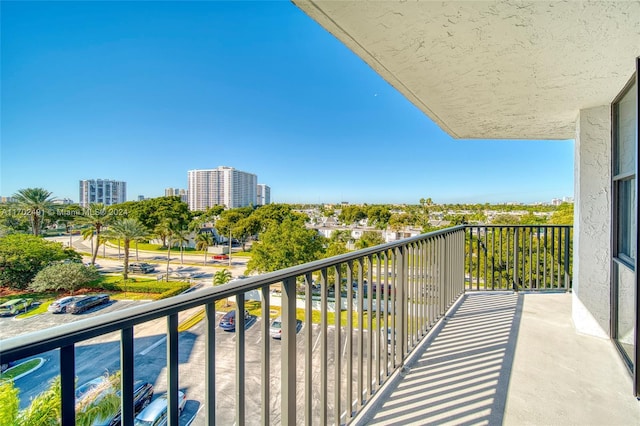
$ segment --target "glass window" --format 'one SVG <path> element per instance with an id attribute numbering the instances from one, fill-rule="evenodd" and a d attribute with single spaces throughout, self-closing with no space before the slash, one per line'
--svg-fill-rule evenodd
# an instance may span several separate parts
<path id="1" fill-rule="evenodd" d="M 613 149 L 613 165 L 614 171 L 613 180 L 615 227 L 616 243 L 614 256 L 631 266 L 636 258 L 636 222 L 635 201 L 637 142 L 637 112 L 636 108 L 637 98 L 637 79 L 627 87 L 620 98 L 613 105 L 613 121 L 614 132 Z"/>

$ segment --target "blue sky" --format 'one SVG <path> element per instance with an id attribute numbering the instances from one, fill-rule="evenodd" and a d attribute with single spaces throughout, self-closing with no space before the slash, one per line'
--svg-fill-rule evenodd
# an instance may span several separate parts
<path id="1" fill-rule="evenodd" d="M 256 174 L 259 182 L 271 186 L 273 202 L 418 203 L 420 198 L 431 197 L 436 203 L 477 202 L 538 202 L 573 195 L 573 141 L 493 141 L 452 139 L 344 46 L 290 2 L 11 2 L 1 1 L 1 100 L 0 195 L 8 196 L 26 187 L 45 187 L 57 197 L 78 200 L 78 180 L 100 178 L 127 181 L 128 198 L 163 196 L 165 187 L 186 188 L 187 170 L 225 165 Z"/>

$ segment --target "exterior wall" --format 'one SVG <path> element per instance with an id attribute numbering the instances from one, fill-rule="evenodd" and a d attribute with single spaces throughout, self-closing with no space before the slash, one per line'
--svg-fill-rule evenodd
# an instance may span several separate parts
<path id="1" fill-rule="evenodd" d="M 248 173 L 236 170 L 234 168 L 221 166 L 216 169 L 198 170 L 192 170 L 188 171 L 188 188 L 185 195 L 188 200 L 190 210 L 205 210 L 210 207 L 217 205 L 223 205 L 228 208 L 234 208 L 255 205 L 257 197 L 256 193 L 257 177 L 255 174 Z"/>
<path id="2" fill-rule="evenodd" d="M 575 151 L 575 202 L 574 206 L 573 301 L 572 315 L 576 329 L 580 332 L 606 338 L 610 335 L 610 277 L 611 241 L 611 113 L 610 105 L 580 110 L 576 128 Z"/>

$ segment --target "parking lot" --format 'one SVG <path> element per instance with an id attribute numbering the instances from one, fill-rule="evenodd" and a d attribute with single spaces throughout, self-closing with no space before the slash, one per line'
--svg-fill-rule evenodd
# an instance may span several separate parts
<path id="1" fill-rule="evenodd" d="M 202 322 L 179 335 L 179 386 L 186 394 L 187 402 L 181 418 L 181 424 L 204 425 L 204 408 L 202 404 L 205 389 L 204 374 L 205 368 L 204 323 Z M 166 392 L 166 319 L 159 319 L 134 327 L 135 379 L 147 381 L 154 385 L 156 395 Z M 216 419 L 219 424 L 233 424 L 235 420 L 236 398 L 236 333 L 223 331 L 216 325 L 215 343 L 216 359 Z M 119 370 L 119 333 L 113 333 L 86 341 L 76 346 L 76 373 L 79 385 L 101 375 Z M 257 317 L 247 329 L 245 334 L 246 414 L 248 424 L 259 423 L 262 404 L 259 394 L 256 390 L 261 388 L 262 346 L 261 320 Z M 107 305 L 98 307 L 79 315 L 46 313 L 25 319 L 0 318 L 0 338 L 4 339 L 17 333 L 22 334 L 150 302 L 142 301 L 112 301 Z M 21 393 L 22 408 L 26 407 L 30 399 L 45 389 L 50 381 L 59 373 L 59 351 L 51 351 L 40 356 L 46 361 L 37 371 L 15 382 Z M 280 392 L 281 344 L 280 340 L 270 339 L 270 374 L 272 422 L 279 423 Z M 308 330 L 304 325 L 299 332 L 297 341 L 298 401 L 300 405 L 299 416 L 303 415 L 304 376 L 304 337 Z M 314 350 L 314 404 L 320 404 L 319 350 Z M 329 357 L 329 377 L 333 377 L 333 358 L 334 328 L 330 327 L 328 331 Z M 313 326 L 314 349 L 319 347 L 319 334 L 317 326 Z M 181 315 L 181 320 L 189 316 L 187 311 Z M 216 320 L 217 325 L 223 313 L 219 313 Z M 333 401 L 329 399 L 328 404 L 331 411 Z M 344 337 L 341 352 L 345 352 Z"/>

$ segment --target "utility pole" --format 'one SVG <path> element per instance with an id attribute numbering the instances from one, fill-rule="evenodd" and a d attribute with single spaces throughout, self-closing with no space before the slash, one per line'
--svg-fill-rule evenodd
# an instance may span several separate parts
<path id="1" fill-rule="evenodd" d="M 228 255 L 229 263 L 229 267 L 233 266 L 232 265 L 231 253 L 232 249 L 232 243 L 231 236 L 232 236 L 231 232 L 231 228 L 230 226 L 229 233 L 229 251 Z"/>

